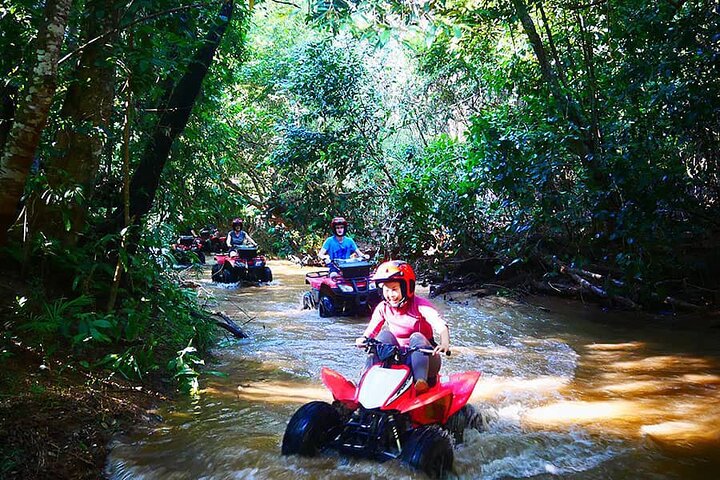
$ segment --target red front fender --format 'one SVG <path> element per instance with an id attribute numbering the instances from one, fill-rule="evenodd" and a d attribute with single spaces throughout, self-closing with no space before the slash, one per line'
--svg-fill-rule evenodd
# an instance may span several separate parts
<path id="1" fill-rule="evenodd" d="M 357 389 L 354 383 L 348 380 L 339 373 L 329 368 L 323 367 L 321 370 L 321 378 L 323 383 L 331 392 L 335 400 L 348 404 L 356 404 L 356 391 Z"/>

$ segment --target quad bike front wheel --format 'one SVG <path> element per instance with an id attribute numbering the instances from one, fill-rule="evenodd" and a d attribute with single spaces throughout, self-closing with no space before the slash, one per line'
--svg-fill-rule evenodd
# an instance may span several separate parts
<path id="1" fill-rule="evenodd" d="M 305 292 L 303 295 L 302 302 L 302 306 L 303 310 L 309 310 L 314 309 L 314 303 L 312 299 L 312 293 L 310 292 Z"/>
<path id="2" fill-rule="evenodd" d="M 436 425 L 424 426 L 410 432 L 402 447 L 402 460 L 410 466 L 427 474 L 430 478 L 437 479 L 444 478 L 452 469 L 454 458 L 452 438 L 449 433 Z"/>
<path id="3" fill-rule="evenodd" d="M 325 318 L 335 316 L 336 310 L 333 300 L 327 294 L 321 293 L 319 299 L 318 304 L 318 308 L 320 317 Z"/>
<path id="4" fill-rule="evenodd" d="M 332 440 L 342 422 L 339 412 L 330 404 L 320 401 L 313 401 L 302 406 L 291 418 L 286 428 L 281 449 L 283 455 L 291 455 L 314 456 Z"/>

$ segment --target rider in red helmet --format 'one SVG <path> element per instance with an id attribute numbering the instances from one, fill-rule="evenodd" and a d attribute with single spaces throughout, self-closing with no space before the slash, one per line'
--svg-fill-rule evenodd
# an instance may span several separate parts
<path id="1" fill-rule="evenodd" d="M 227 235 L 226 245 L 231 249 L 246 245 L 257 246 L 257 244 L 243 229 L 243 221 L 239 218 L 235 218 L 232 222 L 232 230 Z"/>
<path id="2" fill-rule="evenodd" d="M 348 259 L 354 254 L 359 257 L 364 259 L 369 258 L 357 246 L 353 239 L 346 236 L 348 223 L 344 217 L 334 217 L 330 223 L 330 227 L 334 235 L 327 238 L 317 255 L 326 262 L 329 268 L 331 273 L 338 274 L 338 269 L 332 263 L 333 260 L 340 259 Z"/>
<path id="3" fill-rule="evenodd" d="M 434 354 L 430 356 L 414 351 L 410 356 L 410 362 L 414 377 L 416 392 L 421 393 L 429 389 L 429 383 L 435 383 L 441 364 L 439 353 L 449 352 L 449 330 L 447 325 L 431 302 L 415 295 L 416 276 L 411 266 L 404 261 L 397 260 L 386 262 L 380 265 L 372 277 L 378 286 L 382 285 L 384 301 L 377 306 L 362 337 L 356 338 L 356 344 L 361 347 L 368 338 L 374 338 L 383 343 L 409 347 L 434 347 Z M 368 367 L 380 361 L 376 354 L 368 359 Z M 439 342 L 435 341 L 436 334 Z"/>

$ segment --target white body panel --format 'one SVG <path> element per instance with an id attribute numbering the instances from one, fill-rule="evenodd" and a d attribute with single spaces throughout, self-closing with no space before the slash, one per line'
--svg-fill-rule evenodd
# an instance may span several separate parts
<path id="1" fill-rule="evenodd" d="M 395 369 L 383 368 L 379 365 L 375 365 L 368 370 L 361 383 L 358 398 L 358 402 L 367 409 L 377 408 L 383 406 L 393 393 L 403 382 L 409 374 L 409 369 Z"/>

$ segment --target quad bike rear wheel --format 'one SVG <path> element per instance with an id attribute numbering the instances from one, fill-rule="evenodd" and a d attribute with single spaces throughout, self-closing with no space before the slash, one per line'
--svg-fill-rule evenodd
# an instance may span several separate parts
<path id="1" fill-rule="evenodd" d="M 270 282 L 272 282 L 273 278 L 272 272 L 270 268 L 268 267 L 264 267 L 263 270 L 261 281 L 269 283 Z"/>
<path id="2" fill-rule="evenodd" d="M 330 404 L 320 401 L 313 401 L 302 406 L 291 418 L 286 428 L 282 443 L 282 455 L 289 455 L 297 454 L 304 456 L 314 456 L 332 440 L 342 422 L 339 412 Z"/>
<path id="3" fill-rule="evenodd" d="M 436 425 L 424 426 L 410 432 L 405 441 L 402 448 L 402 460 L 412 467 L 426 473 L 430 478 L 437 479 L 444 478 L 452 469 L 454 458 L 452 438 L 449 433 Z"/>
<path id="4" fill-rule="evenodd" d="M 336 311 L 334 303 L 332 299 L 326 293 L 321 293 L 319 299 L 318 304 L 318 308 L 320 317 L 325 318 L 334 316 Z"/>

